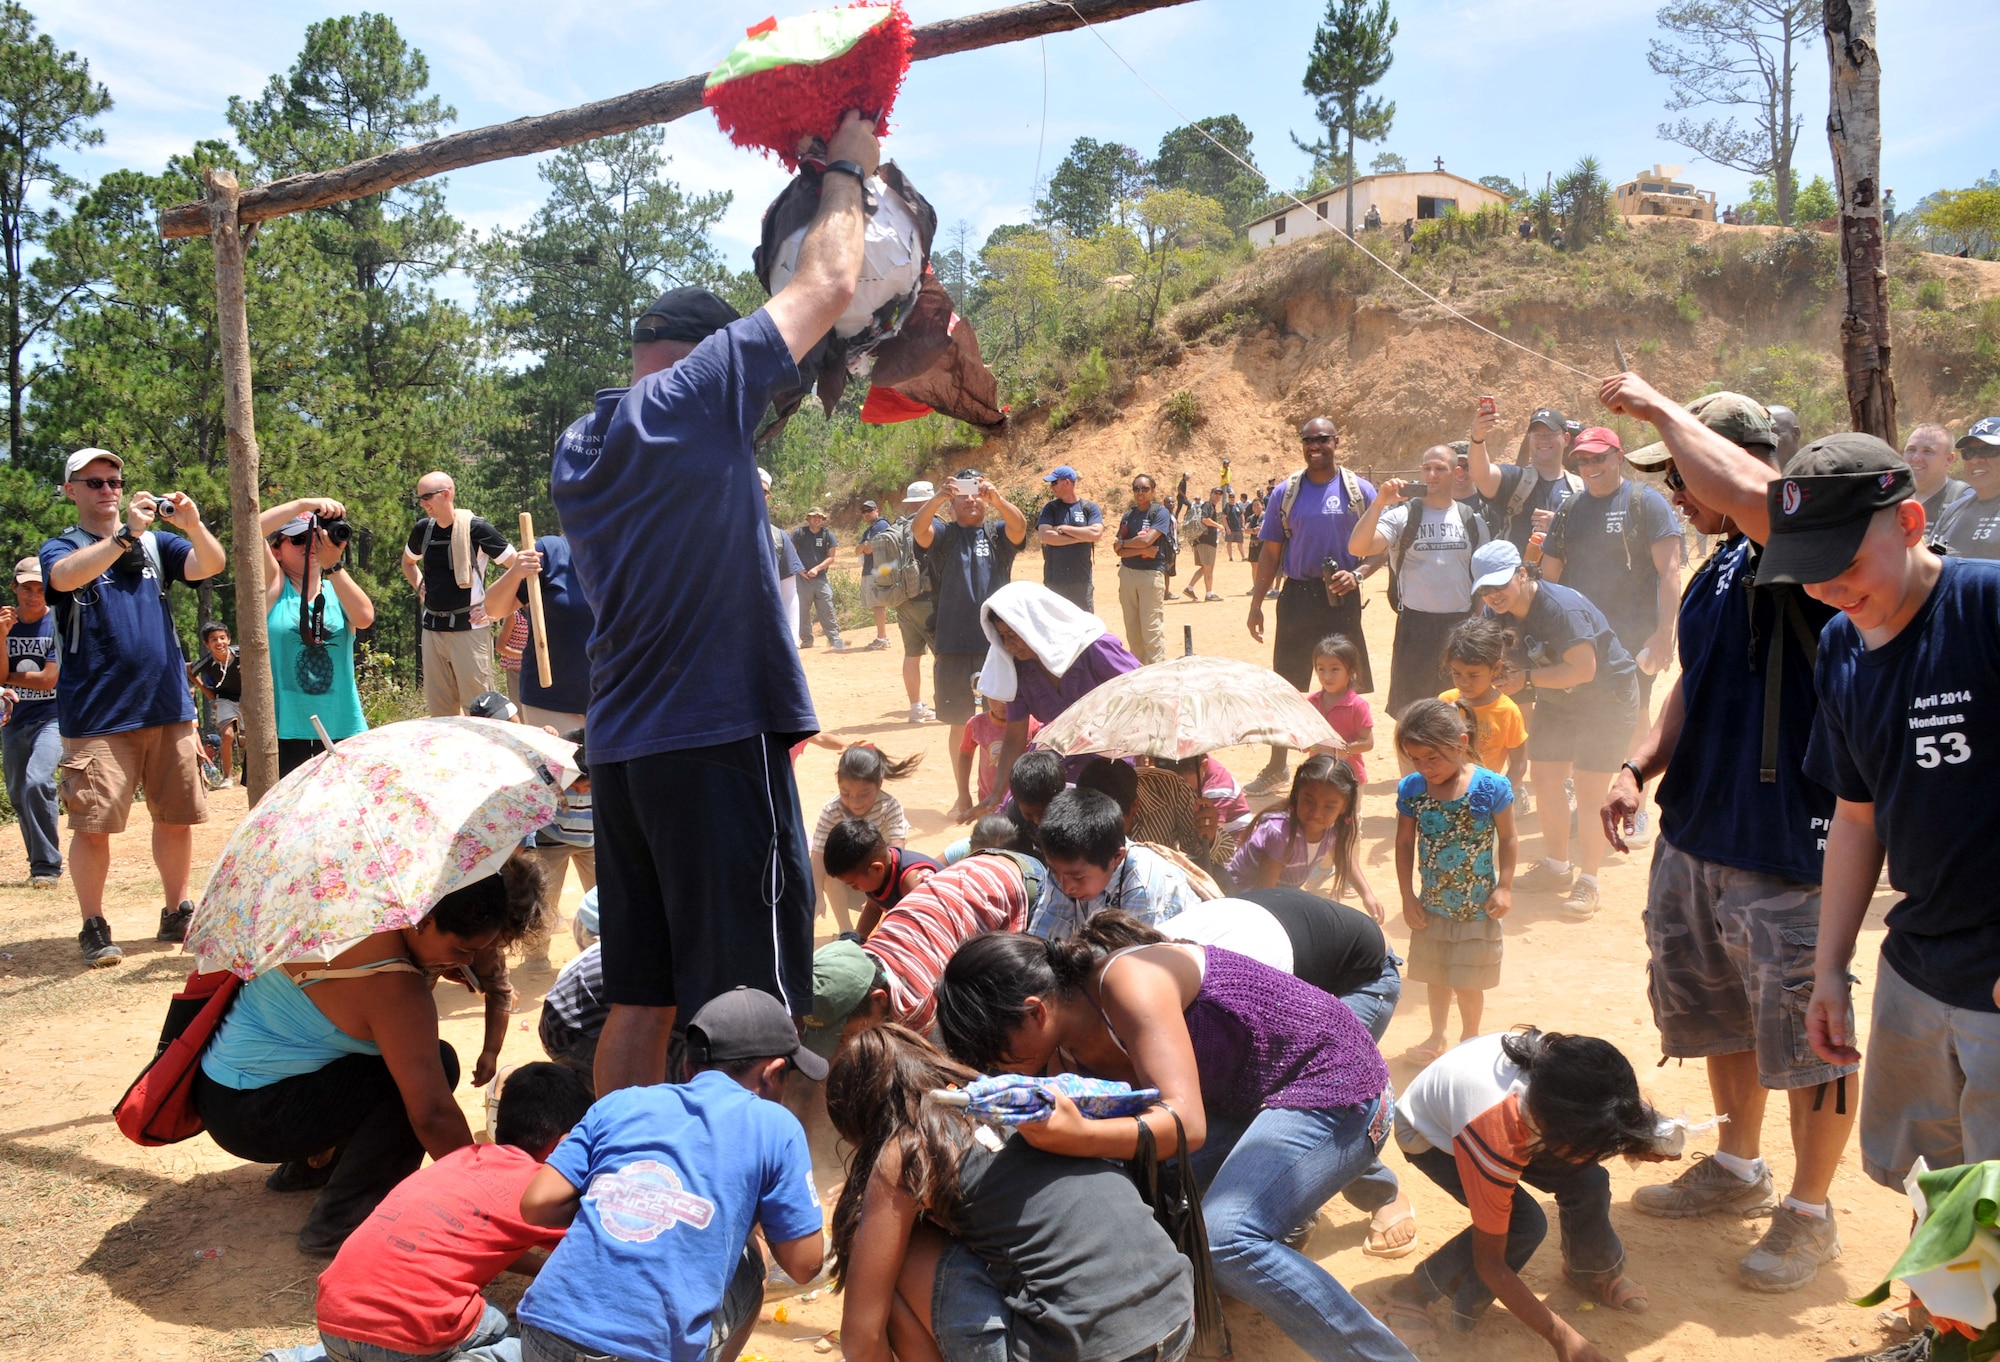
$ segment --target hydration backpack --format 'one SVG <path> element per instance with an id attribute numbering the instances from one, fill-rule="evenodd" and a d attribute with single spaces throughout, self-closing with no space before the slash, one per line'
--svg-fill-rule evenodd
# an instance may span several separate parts
<path id="1" fill-rule="evenodd" d="M 923 555 L 913 536 L 913 517 L 905 516 L 894 521 L 889 528 L 866 541 L 873 560 L 873 580 L 879 601 L 885 606 L 897 607 L 924 596 L 930 589 Z"/>

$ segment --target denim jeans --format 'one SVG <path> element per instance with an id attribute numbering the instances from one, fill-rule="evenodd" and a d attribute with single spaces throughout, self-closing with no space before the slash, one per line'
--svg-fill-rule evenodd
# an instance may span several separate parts
<path id="1" fill-rule="evenodd" d="M 1571 1164 L 1541 1154 L 1531 1160 L 1520 1181 L 1553 1195 L 1558 1205 L 1565 1271 L 1586 1286 L 1616 1280 L 1623 1272 L 1625 1253 L 1608 1215 L 1611 1199 L 1608 1173 L 1601 1164 Z M 1475 1270 L 1472 1231 L 1469 1227 L 1423 1260 L 1414 1274 L 1430 1300 L 1450 1296 L 1454 1328 L 1469 1331 L 1495 1298 Z M 1515 1187 L 1504 1260 L 1517 1273 L 1527 1264 L 1547 1234 L 1547 1219 L 1538 1201 L 1524 1186 Z M 1454 1154 L 1432 1148 L 1407 1156 L 1412 1163 L 1463 1205 L 1467 1200 Z"/>
<path id="2" fill-rule="evenodd" d="M 1210 1119 L 1207 1142 L 1192 1158 L 1197 1177 L 1207 1184 L 1202 1203 L 1219 1289 L 1270 1318 L 1309 1356 L 1327 1362 L 1412 1362 L 1410 1351 L 1320 1265 L 1283 1243 L 1283 1237 L 1375 1162 L 1388 1128 L 1387 1094 L 1363 1105 L 1325 1110 L 1264 1109 L 1246 1124 Z"/>
<path id="3" fill-rule="evenodd" d="M 370 1214 L 390 1190 L 422 1164 L 426 1152 L 409 1119 L 401 1093 L 380 1056 L 347 1055 L 315 1071 L 258 1088 L 239 1090 L 219 1084 L 197 1069 L 194 1101 L 210 1136 L 226 1152 L 252 1162 L 281 1164 L 336 1150 L 331 1179 L 319 1193 L 300 1232 L 300 1245 L 323 1249 L 337 1245 Z M 440 1040 L 439 1049 L 448 1086 L 455 1088 L 460 1070 L 455 1050 Z"/>
<path id="4" fill-rule="evenodd" d="M 415 1354 L 322 1333 L 319 1343 L 266 1352 L 258 1362 L 520 1362 L 520 1344 L 505 1313 L 488 1303 L 472 1333 L 454 1347 L 436 1353 Z"/>
<path id="5" fill-rule="evenodd" d="M 21 728 L 12 722 L 0 729 L 0 765 L 4 766 L 5 788 L 18 816 L 31 876 L 56 876 L 63 868 L 59 842 L 55 772 L 62 755 L 59 723 L 52 717 Z"/>
<path id="6" fill-rule="evenodd" d="M 960 1242 L 953 1240 L 939 1258 L 932 1293 L 932 1333 L 945 1362 L 1013 1362 L 1017 1354 L 1010 1333 L 1012 1311 L 982 1261 Z M 1193 1343 L 1192 1318 L 1170 1325 L 1159 1344 L 1118 1362 L 1182 1362 Z"/>
<path id="7" fill-rule="evenodd" d="M 766 1269 L 762 1252 L 753 1240 L 745 1245 L 723 1299 L 712 1315 L 710 1339 L 703 1362 L 734 1362 L 748 1342 L 759 1319 L 764 1297 Z M 520 1337 L 520 1362 L 625 1362 L 616 1355 L 599 1352 L 529 1323 L 522 1322 Z"/>
<path id="8" fill-rule="evenodd" d="M 1378 1044 L 1395 1012 L 1402 992 L 1401 959 L 1392 951 L 1386 951 L 1383 966 L 1378 978 L 1341 997 Z M 1341 1190 L 1342 1197 L 1352 1206 L 1371 1215 L 1395 1200 L 1401 1191 L 1397 1175 L 1378 1156 L 1367 1169 Z"/>

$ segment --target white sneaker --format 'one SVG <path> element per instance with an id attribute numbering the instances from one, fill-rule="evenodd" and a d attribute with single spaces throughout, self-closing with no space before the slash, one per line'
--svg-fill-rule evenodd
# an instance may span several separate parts
<path id="1" fill-rule="evenodd" d="M 909 722 L 913 724 L 921 724 L 936 717 L 934 712 L 925 704 L 919 702 L 911 705 L 908 717 Z"/>

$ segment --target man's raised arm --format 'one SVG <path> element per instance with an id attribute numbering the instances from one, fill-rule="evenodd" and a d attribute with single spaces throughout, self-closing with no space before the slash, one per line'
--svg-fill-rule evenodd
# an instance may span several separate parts
<path id="1" fill-rule="evenodd" d="M 802 358 L 830 330 L 852 300 L 863 258 L 865 215 L 862 182 L 852 174 L 836 171 L 823 176 L 819 209 L 800 247 L 797 270 L 788 284 L 764 306 L 795 360 Z M 829 164 L 848 162 L 873 176 L 879 164 L 879 148 L 872 123 L 850 110 L 828 146 Z"/>

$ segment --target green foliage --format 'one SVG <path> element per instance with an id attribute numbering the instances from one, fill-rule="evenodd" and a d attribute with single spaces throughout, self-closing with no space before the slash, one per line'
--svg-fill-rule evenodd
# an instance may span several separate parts
<path id="1" fill-rule="evenodd" d="M 1823 434 L 1850 428 L 1844 385 L 1837 357 L 1806 344 L 1782 344 L 1721 355 L 1721 376 L 1704 391 L 1736 391 L 1766 403 L 1777 403 L 1790 407 L 1798 416 L 1804 442 Z"/>
<path id="2" fill-rule="evenodd" d="M 1162 419 L 1180 438 L 1185 439 L 1206 423 L 1206 416 L 1199 395 L 1190 389 L 1180 389 L 1170 395 L 1162 408 Z"/>
<path id="3" fill-rule="evenodd" d="M 414 663 L 395 659 L 362 643 L 357 647 L 355 655 L 356 680 L 365 720 L 371 729 L 404 720 L 422 717 L 427 713 L 421 687 L 414 682 Z"/>
<path id="4" fill-rule="evenodd" d="M 1049 180 L 1047 196 L 1036 204 L 1038 217 L 1078 237 L 1092 236 L 1114 222 L 1123 222 L 1123 206 L 1137 196 L 1146 180 L 1147 168 L 1137 152 L 1130 147 L 1080 136 Z"/>
<path id="5" fill-rule="evenodd" d="M 1152 185 L 1161 190 L 1181 189 L 1219 203 L 1228 222 L 1238 225 L 1257 216 L 1266 195 L 1263 179 L 1231 157 L 1230 152 L 1255 166 L 1250 146 L 1254 136 L 1235 114 L 1227 114 L 1199 120 L 1193 125 L 1172 130 L 1163 137 L 1151 169 Z"/>
<path id="6" fill-rule="evenodd" d="M 1612 230 L 1612 188 L 1595 156 L 1583 156 L 1570 171 L 1555 180 L 1553 188 L 1553 208 L 1563 230 L 1567 248 L 1573 250 L 1590 243 Z"/>
<path id="7" fill-rule="evenodd" d="M 1342 158 L 1344 176 L 1351 179 L 1356 141 L 1382 141 L 1392 128 L 1396 105 L 1366 93 L 1385 77 L 1393 61 L 1392 47 L 1399 25 L 1390 15 L 1389 0 L 1328 0 L 1325 16 L 1316 31 L 1302 86 L 1315 101 L 1315 115 L 1326 136 L 1310 145 L 1292 139 L 1319 162 Z M 1351 236 L 1354 226 L 1350 200 L 1346 229 Z"/>
<path id="8" fill-rule="evenodd" d="M 1684 322 L 1691 324 L 1698 322 L 1702 316 L 1702 310 L 1699 302 L 1691 292 L 1683 291 L 1674 297 L 1674 309 L 1677 316 Z"/>
<path id="9" fill-rule="evenodd" d="M 1918 287 L 1915 297 L 1916 305 L 1921 308 L 1933 310 L 1942 310 L 1948 306 L 1948 297 L 1944 282 L 1940 279 L 1925 279 Z"/>
<path id="10" fill-rule="evenodd" d="M 1062 401 L 1049 411 L 1048 422 L 1051 432 L 1061 430 L 1079 413 L 1092 409 L 1109 391 L 1111 379 L 1110 368 L 1102 349 L 1093 347 L 1078 366 Z"/>
<path id="11" fill-rule="evenodd" d="M 1513 215 L 1506 207 L 1492 205 L 1464 214 L 1448 209 L 1443 217 L 1419 223 L 1412 241 L 1412 252 L 1418 254 L 1435 254 L 1446 245 L 1470 245 L 1478 242 L 1507 239 L 1513 229 Z"/>
<path id="12" fill-rule="evenodd" d="M 816 401 L 810 400 L 792 417 L 781 436 L 759 453 L 759 461 L 773 473 L 772 509 L 779 522 L 789 526 L 803 523 L 804 511 L 813 504 L 872 496 L 889 508 L 899 501 L 907 481 L 954 449 L 977 446 L 980 437 L 968 427 L 936 414 L 913 421 L 883 426 L 861 424 L 857 416 L 865 387 L 855 384 L 830 418 Z"/>
<path id="13" fill-rule="evenodd" d="M 1914 215 L 1936 244 L 1931 248 L 1954 254 L 1962 251 L 1982 259 L 2000 259 L 2000 175 L 1990 175 L 1970 189 L 1941 191 L 1925 198 Z"/>
<path id="14" fill-rule="evenodd" d="M 1371 174 L 1399 173 L 1406 172 L 1408 168 L 1406 160 L 1403 156 L 1389 151 L 1385 151 L 1378 154 L 1371 159 L 1369 166 Z"/>
<path id="15" fill-rule="evenodd" d="M 1503 175 L 1485 175 L 1478 178 L 1478 183 L 1503 195 L 1511 202 L 1525 198 L 1525 192 L 1509 178 Z"/>
<path id="16" fill-rule="evenodd" d="M 1816 175 L 1802 189 L 1795 169 L 1791 174 L 1791 209 L 1789 218 L 1781 219 L 1773 193 L 1773 181 L 1768 178 L 1753 179 L 1750 183 L 1747 197 L 1738 205 L 1739 209 L 1748 208 L 1755 212 L 1759 223 L 1775 224 L 1781 221 L 1803 224 L 1817 223 L 1837 216 L 1839 211 L 1838 201 L 1832 184 L 1824 175 Z"/>

